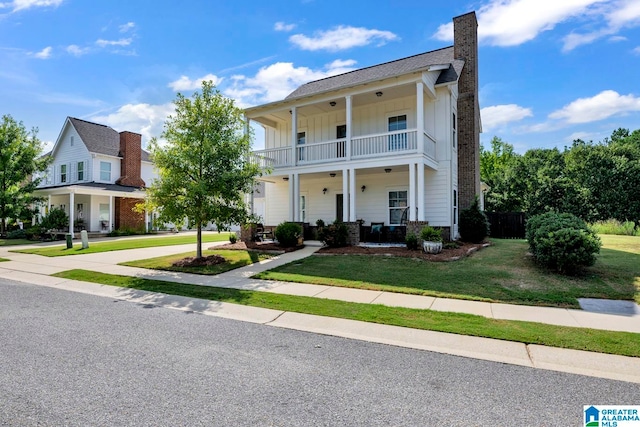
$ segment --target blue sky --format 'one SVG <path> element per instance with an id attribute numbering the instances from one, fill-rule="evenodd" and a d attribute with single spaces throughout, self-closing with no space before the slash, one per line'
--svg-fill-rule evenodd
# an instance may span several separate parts
<path id="1" fill-rule="evenodd" d="M 451 18 L 475 9 L 479 19 L 480 54 L 480 95 L 485 145 L 495 135 L 514 145 L 519 153 L 531 148 L 565 147 L 575 138 L 599 141 L 619 127 L 640 129 L 640 0 L 495 0 L 434 2 L 419 0 L 286 0 L 230 2 L 199 0 L 186 1 L 0 0 L 0 114 L 9 114 L 29 127 L 39 127 L 39 137 L 51 147 L 68 115 L 143 134 L 143 144 L 161 133 L 163 121 L 173 110 L 172 101 L 178 91 L 188 96 L 205 79 L 214 79 L 220 90 L 244 107 L 279 100 L 307 81 L 452 45 Z"/>

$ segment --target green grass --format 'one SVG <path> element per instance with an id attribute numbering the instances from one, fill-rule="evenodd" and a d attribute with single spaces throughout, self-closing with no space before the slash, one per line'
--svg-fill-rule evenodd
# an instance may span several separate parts
<path id="1" fill-rule="evenodd" d="M 10 246 L 23 245 L 27 245 L 37 243 L 37 242 L 25 239 L 0 239 L 0 246 Z"/>
<path id="2" fill-rule="evenodd" d="M 11 260 L 4 258 L 0 258 L 0 262 L 4 262 L 9 261 Z"/>
<path id="3" fill-rule="evenodd" d="M 91 282 L 131 289 L 142 290 L 272 309 L 370 322 L 420 329 L 499 339 L 517 342 L 638 357 L 640 356 L 640 334 L 557 326 L 528 322 L 496 320 L 474 315 L 382 306 L 373 304 L 364 304 L 299 296 L 181 284 L 124 276 L 112 275 L 82 270 L 71 270 L 55 274 L 58 277 Z"/>
<path id="4" fill-rule="evenodd" d="M 573 277 L 563 276 L 539 267 L 527 253 L 528 246 L 525 240 L 492 240 L 493 245 L 459 261 L 438 263 L 401 257 L 344 255 L 338 256 L 313 256 L 258 274 L 255 278 L 357 288 L 472 300 L 561 307 L 579 308 L 576 298 L 584 297 L 633 300 L 640 301 L 640 238 L 629 236 L 602 236 L 604 246 L 595 265 L 587 269 L 582 275 Z"/>
<path id="5" fill-rule="evenodd" d="M 255 263 L 274 256 L 252 251 L 238 250 L 204 250 L 202 256 L 215 255 L 220 255 L 226 259 L 225 263 L 216 265 L 197 267 L 176 267 L 172 265 L 175 262 L 187 257 L 191 257 L 195 256 L 196 252 L 185 253 L 173 255 L 133 261 L 121 263 L 121 265 L 144 268 L 183 272 L 208 275 L 214 275 Z"/>
<path id="6" fill-rule="evenodd" d="M 196 235 L 182 236 L 140 238 L 121 238 L 118 240 L 103 242 L 89 242 L 89 248 L 83 250 L 80 242 L 74 242 L 73 249 L 67 249 L 64 243 L 60 246 L 53 246 L 42 248 L 36 248 L 17 250 L 15 252 L 34 254 L 51 257 L 73 255 L 97 253 L 122 250 L 177 245 L 193 243 L 195 246 L 196 240 Z M 202 242 L 209 242 L 228 241 L 229 237 L 229 233 L 203 232 L 202 237 Z"/>

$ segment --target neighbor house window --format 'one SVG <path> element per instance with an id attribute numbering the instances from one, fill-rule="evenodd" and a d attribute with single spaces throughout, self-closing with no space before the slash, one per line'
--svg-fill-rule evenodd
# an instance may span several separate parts
<path id="1" fill-rule="evenodd" d="M 298 132 L 297 135 L 296 141 L 298 146 L 303 145 L 306 143 L 306 132 Z M 299 157 L 298 160 L 305 160 L 305 153 L 304 148 L 298 148 Z"/>
<path id="2" fill-rule="evenodd" d="M 67 166 L 66 164 L 60 166 L 60 182 L 62 183 L 66 183 L 67 181 Z"/>
<path id="3" fill-rule="evenodd" d="M 84 179 L 84 162 L 78 162 L 77 165 L 77 180 L 79 181 L 83 181 Z"/>
<path id="4" fill-rule="evenodd" d="M 111 181 L 111 163 L 109 162 L 100 162 L 100 180 L 103 181 Z"/>
<path id="5" fill-rule="evenodd" d="M 387 194 L 389 194 L 388 204 L 389 210 L 389 225 L 401 225 L 403 216 L 407 207 L 407 191 L 391 191 Z"/>
<path id="6" fill-rule="evenodd" d="M 391 151 L 398 150 L 405 150 L 407 147 L 407 133 L 399 133 L 397 134 L 389 135 L 388 140 L 389 147 L 387 148 Z M 391 132 L 407 129 L 407 115 L 399 115 L 399 116 L 388 117 L 388 131 Z"/>
<path id="7" fill-rule="evenodd" d="M 452 140 L 453 148 L 457 148 L 457 118 L 455 113 L 453 113 L 452 116 Z"/>
<path id="8" fill-rule="evenodd" d="M 341 140 L 347 139 L 346 138 L 347 132 L 347 128 L 345 123 L 344 125 L 338 125 L 336 128 L 336 139 Z M 345 155 L 346 141 L 339 141 L 337 144 L 337 157 L 342 158 L 340 157 L 345 157 Z"/>
<path id="9" fill-rule="evenodd" d="M 300 221 L 304 223 L 305 221 L 306 223 L 306 197 L 305 195 L 301 195 L 300 198 Z"/>
<path id="10" fill-rule="evenodd" d="M 456 225 L 458 221 L 457 199 L 458 200 L 457 194 L 457 190 L 453 190 L 453 224 Z"/>

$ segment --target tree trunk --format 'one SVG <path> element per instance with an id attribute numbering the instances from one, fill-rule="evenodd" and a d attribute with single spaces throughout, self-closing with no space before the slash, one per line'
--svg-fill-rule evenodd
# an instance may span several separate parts
<path id="1" fill-rule="evenodd" d="M 202 258 L 202 224 L 198 220 L 197 225 L 197 243 L 196 258 Z"/>

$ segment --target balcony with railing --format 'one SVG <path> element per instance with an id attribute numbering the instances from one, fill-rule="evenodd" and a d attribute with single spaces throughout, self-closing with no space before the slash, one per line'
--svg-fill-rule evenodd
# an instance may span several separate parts
<path id="1" fill-rule="evenodd" d="M 262 168 L 270 168 L 289 167 L 299 165 L 342 162 L 352 159 L 376 158 L 407 154 L 418 153 L 418 144 L 419 132 L 414 129 L 352 137 L 350 154 L 345 139 L 340 139 L 296 146 L 294 163 L 292 147 L 283 147 L 261 150 L 253 152 L 253 158 Z M 436 157 L 436 142 L 434 138 L 425 132 L 422 133 L 424 154 L 434 161 Z"/>

